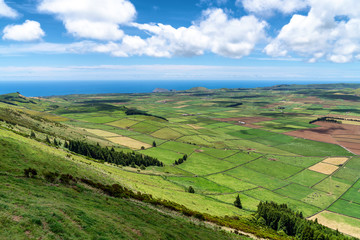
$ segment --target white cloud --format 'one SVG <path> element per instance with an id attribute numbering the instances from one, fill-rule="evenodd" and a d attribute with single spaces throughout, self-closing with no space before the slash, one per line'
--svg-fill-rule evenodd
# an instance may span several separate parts
<path id="1" fill-rule="evenodd" d="M 122 24 L 127 24 L 135 18 L 136 12 L 135 8 L 132 3 L 127 0 L 46 0 L 41 0 L 38 9 L 39 11 L 56 15 L 64 23 L 65 27 L 69 33 L 77 37 L 84 38 L 88 38 L 102 40 L 120 40 L 124 35 L 123 31 L 118 26 Z"/>
<path id="2" fill-rule="evenodd" d="M 5 0 L 0 0 L 0 17 L 5 17 L 14 18 L 18 16 L 18 13 L 13 9 L 8 6 L 4 1 Z"/>
<path id="3" fill-rule="evenodd" d="M 212 9 L 204 12 L 201 20 L 192 24 L 190 27 L 185 27 L 175 28 L 169 25 L 159 24 L 138 24 L 134 23 L 133 26 L 148 33 L 151 37 L 144 39 L 134 36 L 125 36 L 121 44 L 114 43 L 104 44 L 98 48 L 98 52 L 108 52 L 116 56 L 144 55 L 158 57 L 187 56 L 191 56 L 202 55 L 206 52 L 211 52 L 225 57 L 238 58 L 249 55 L 259 41 L 265 37 L 265 32 L 264 30 L 267 25 L 265 21 L 260 21 L 253 16 L 247 16 L 240 18 L 230 18 L 220 9 Z"/>
<path id="4" fill-rule="evenodd" d="M 330 61 L 340 63 L 349 62 L 356 59 L 360 52 L 360 1 L 356 0 L 345 0 L 341 1 L 335 0 L 310 0 L 310 4 L 311 8 L 307 16 L 299 15 L 294 15 L 289 23 L 283 27 L 277 37 L 271 41 L 269 45 L 266 46 L 265 51 L 268 55 L 275 56 L 283 56 L 288 55 L 294 52 L 300 55 L 310 57 L 310 62 L 314 62 L 322 58 L 325 58 Z"/>
<path id="5" fill-rule="evenodd" d="M 43 30 L 41 28 L 40 23 L 36 22 L 37 21 L 26 20 L 23 24 L 19 25 L 9 25 L 4 28 L 3 33 L 3 38 L 4 40 L 25 41 L 32 41 L 41 39 L 45 34 Z"/>
<path id="6" fill-rule="evenodd" d="M 308 0 L 236 0 L 236 5 L 240 5 L 242 4 L 245 9 L 250 12 L 258 14 L 265 14 L 267 15 L 273 13 L 274 11 L 278 11 L 283 13 L 286 14 L 290 14 L 303 9 L 307 7 L 308 5 Z"/>

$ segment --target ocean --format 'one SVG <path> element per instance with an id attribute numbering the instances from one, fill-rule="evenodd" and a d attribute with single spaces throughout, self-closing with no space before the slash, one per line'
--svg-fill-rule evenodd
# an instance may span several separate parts
<path id="1" fill-rule="evenodd" d="M 201 81 L 197 80 L 193 81 L 187 80 L 180 81 L 148 80 L 144 81 L 133 80 L 129 81 L 24 81 L 0 82 L 0 94 L 19 92 L 23 95 L 28 97 L 61 95 L 76 94 L 89 94 L 112 93 L 147 93 L 151 92 L 156 88 L 160 88 L 178 90 L 186 90 L 195 87 L 205 87 L 210 89 L 229 88 L 249 88 L 264 87 L 282 84 L 310 84 L 325 83 L 323 82 L 309 81 L 305 82 L 285 81 L 216 81 Z"/>

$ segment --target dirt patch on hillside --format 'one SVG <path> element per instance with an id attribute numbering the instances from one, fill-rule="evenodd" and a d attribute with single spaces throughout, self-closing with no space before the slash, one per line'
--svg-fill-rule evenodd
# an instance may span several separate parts
<path id="1" fill-rule="evenodd" d="M 321 126 L 316 128 L 310 129 L 299 130 L 285 133 L 287 135 L 293 136 L 301 138 L 323 142 L 337 144 L 343 147 L 356 154 L 360 154 L 360 143 L 359 145 L 360 137 L 360 125 L 339 124 L 326 122 L 316 122 L 315 124 Z"/>

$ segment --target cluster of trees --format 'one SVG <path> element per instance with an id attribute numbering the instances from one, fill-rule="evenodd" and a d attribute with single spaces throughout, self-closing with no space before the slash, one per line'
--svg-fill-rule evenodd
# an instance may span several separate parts
<path id="1" fill-rule="evenodd" d="M 258 223 L 265 225 L 277 231 L 282 231 L 286 234 L 290 236 L 294 236 L 298 239 L 307 240 L 333 240 L 352 239 L 343 235 L 337 231 L 332 230 L 318 223 L 316 219 L 316 221 L 306 220 L 301 212 L 295 212 L 289 208 L 286 204 L 279 204 L 272 202 L 260 202 L 257 209 L 256 216 Z"/>
<path id="2" fill-rule="evenodd" d="M 331 117 L 321 117 L 319 118 L 318 118 L 309 122 L 309 124 L 316 123 L 314 122 L 321 121 L 335 123 L 342 124 L 342 122 Z"/>
<path id="3" fill-rule="evenodd" d="M 99 145 L 92 145 L 85 142 L 70 140 L 69 142 L 65 142 L 64 147 L 69 149 L 70 151 L 105 162 L 112 163 L 117 165 L 128 166 L 142 166 L 146 167 L 151 166 L 163 166 L 163 163 L 156 158 L 141 154 L 133 152 L 127 153 L 121 152 L 116 152 L 113 147 L 110 151 L 108 148 L 104 148 Z"/>
<path id="4" fill-rule="evenodd" d="M 127 115 L 139 115 L 150 116 L 158 118 L 163 120 L 168 121 L 167 119 L 163 117 L 150 114 L 144 111 L 133 108 L 126 108 L 125 113 Z"/>
<path id="5" fill-rule="evenodd" d="M 188 156 L 187 155 L 186 153 L 182 158 L 180 158 L 174 162 L 174 165 L 179 165 L 186 161 Z"/>

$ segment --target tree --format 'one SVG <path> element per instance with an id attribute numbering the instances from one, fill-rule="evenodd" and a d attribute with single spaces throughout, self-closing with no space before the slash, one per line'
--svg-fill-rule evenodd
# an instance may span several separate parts
<path id="1" fill-rule="evenodd" d="M 242 209 L 242 204 L 239 196 L 238 194 L 234 202 L 234 206 L 240 209 Z"/>
<path id="2" fill-rule="evenodd" d="M 48 136 L 46 136 L 46 141 L 45 139 L 46 143 L 51 144 L 51 142 Z"/>
<path id="3" fill-rule="evenodd" d="M 53 142 L 55 146 L 58 146 L 58 141 L 57 143 L 56 138 L 54 138 Z"/>
<path id="4" fill-rule="evenodd" d="M 189 186 L 188 191 L 190 193 L 195 193 L 195 191 L 193 187 L 191 186 Z"/>
<path id="5" fill-rule="evenodd" d="M 157 147 L 157 145 L 155 141 L 153 141 L 152 145 L 153 147 Z"/>
<path id="6" fill-rule="evenodd" d="M 146 167 L 142 164 L 141 163 L 140 169 L 142 170 L 146 170 Z"/>
<path id="7" fill-rule="evenodd" d="M 36 137 L 35 133 L 33 132 L 35 131 L 31 131 L 30 138 L 35 139 Z"/>

